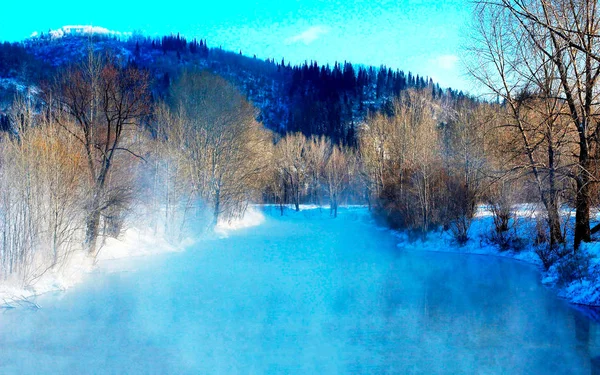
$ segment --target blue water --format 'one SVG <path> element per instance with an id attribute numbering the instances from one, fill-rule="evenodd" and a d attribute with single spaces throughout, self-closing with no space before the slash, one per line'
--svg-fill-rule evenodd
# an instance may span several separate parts
<path id="1" fill-rule="evenodd" d="M 88 275 L 83 283 L 65 292 L 38 297 L 39 310 L 9 310 L 0 316 L 0 374 L 442 374 L 596 374 L 593 363 L 600 354 L 600 327 L 541 285 L 537 269 L 517 262 L 493 257 L 437 253 L 407 253 L 398 248 L 392 235 L 371 225 L 363 210 L 343 210 L 336 220 L 316 210 L 288 214 L 280 219 L 274 210 L 263 225 L 230 233 L 227 238 L 207 239 L 184 252 L 120 261 L 132 271 L 115 273 L 99 272 Z"/>

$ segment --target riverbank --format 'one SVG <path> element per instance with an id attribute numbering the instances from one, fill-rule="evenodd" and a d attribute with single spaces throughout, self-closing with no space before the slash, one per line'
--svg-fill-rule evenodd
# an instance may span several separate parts
<path id="1" fill-rule="evenodd" d="M 404 251 L 420 251 L 473 254 L 492 256 L 513 259 L 534 265 L 540 269 L 542 283 L 556 291 L 558 296 L 575 305 L 594 307 L 600 307 L 600 242 L 584 243 L 579 250 L 580 257 L 576 263 L 571 259 L 558 261 L 547 270 L 543 270 L 543 265 L 537 253 L 539 249 L 534 243 L 536 232 L 536 212 L 534 208 L 522 205 L 517 212 L 517 223 L 511 231 L 514 236 L 520 243 L 520 248 L 516 250 L 502 250 L 489 239 L 494 227 L 492 213 L 484 207 L 480 207 L 469 230 L 469 239 L 466 244 L 462 245 L 457 244 L 449 231 L 440 231 L 428 233 L 425 239 L 413 236 L 403 231 L 391 231 L 399 241 L 397 246 Z M 569 272 L 577 275 L 576 279 L 565 282 L 563 275 Z"/>
<path id="2" fill-rule="evenodd" d="M 183 238 L 175 240 L 170 238 L 167 234 L 153 228 L 130 227 L 118 238 L 107 238 L 96 259 L 92 259 L 82 250 L 75 250 L 62 266 L 49 269 L 27 282 L 20 279 L 10 279 L 0 284 L 0 308 L 40 308 L 35 301 L 36 297 L 47 293 L 67 290 L 81 283 L 90 274 L 96 272 L 107 273 L 128 271 L 135 268 L 136 258 L 154 256 L 167 253 L 181 252 L 188 248 L 201 239 L 220 238 L 226 237 L 234 231 L 259 225 L 266 220 L 261 210 L 251 206 L 243 218 L 239 219 L 219 222 L 212 230 L 208 229 L 205 218 L 201 218 L 194 223 L 196 233 L 189 233 Z M 116 260 L 131 260 L 127 262 L 112 262 Z"/>
<path id="3" fill-rule="evenodd" d="M 491 213 L 484 208 L 480 208 L 469 231 L 470 240 L 462 247 L 455 243 L 450 232 L 446 231 L 430 232 L 425 239 L 413 236 L 406 232 L 392 231 L 398 242 L 397 247 L 403 251 L 452 253 L 485 255 L 512 259 L 534 265 L 540 269 L 543 284 L 555 290 L 558 296 L 576 305 L 596 307 L 600 305 L 600 243 L 596 242 L 582 245 L 581 253 L 585 255 L 588 262 L 584 277 L 565 283 L 561 281 L 560 275 L 566 265 L 559 262 L 544 272 L 536 247 L 532 242 L 536 223 L 534 208 L 522 206 L 518 210 L 516 232 L 517 237 L 522 240 L 522 248 L 518 251 L 512 250 L 502 251 L 488 239 L 493 226 Z M 74 252 L 67 264 L 59 269 L 50 269 L 27 287 L 20 286 L 18 281 L 0 284 L 0 307 L 35 306 L 34 297 L 45 293 L 68 289 L 81 282 L 91 272 L 115 272 L 112 260 L 119 259 L 131 259 L 165 253 L 183 251 L 200 238 L 189 237 L 175 244 L 166 240 L 164 235 L 149 229 L 129 228 L 120 239 L 108 239 L 95 262 L 82 252 Z M 247 213 L 242 219 L 220 222 L 212 232 L 202 232 L 201 237 L 205 238 L 213 236 L 225 239 L 231 232 L 260 225 L 266 221 L 265 215 L 279 216 L 279 207 L 275 205 L 250 206 Z M 296 213 L 291 207 L 286 207 L 286 217 L 300 216 L 306 219 L 324 217 L 328 217 L 328 206 L 302 205 L 300 213 Z M 363 206 L 344 207 L 346 219 L 350 216 L 371 222 L 368 210 Z"/>
<path id="4" fill-rule="evenodd" d="M 135 258 L 155 255 L 163 253 L 181 251 L 192 242 L 188 239 L 175 244 L 166 240 L 164 236 L 151 229 L 129 228 L 118 239 L 107 238 L 96 259 L 89 257 L 86 252 L 80 249 L 73 251 L 68 260 L 59 267 L 54 267 L 44 271 L 40 271 L 38 276 L 32 276 L 30 280 L 24 281 L 17 278 L 10 279 L 0 285 L 0 308 L 38 307 L 35 301 L 35 297 L 51 292 L 66 290 L 82 282 L 91 272 L 112 272 L 111 261 L 118 259 Z"/>

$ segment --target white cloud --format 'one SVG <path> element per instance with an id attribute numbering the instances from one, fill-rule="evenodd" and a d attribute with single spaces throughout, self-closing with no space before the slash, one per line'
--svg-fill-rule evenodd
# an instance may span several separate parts
<path id="1" fill-rule="evenodd" d="M 299 34 L 286 39 L 285 42 L 287 44 L 292 44 L 301 42 L 307 45 L 311 44 L 322 36 L 326 34 L 330 31 L 328 27 L 320 26 L 314 26 L 307 29 Z"/>
<path id="2" fill-rule="evenodd" d="M 433 65 L 440 69 L 445 70 L 453 70 L 458 62 L 459 61 L 459 57 L 455 55 L 442 55 L 437 57 L 431 61 Z"/>

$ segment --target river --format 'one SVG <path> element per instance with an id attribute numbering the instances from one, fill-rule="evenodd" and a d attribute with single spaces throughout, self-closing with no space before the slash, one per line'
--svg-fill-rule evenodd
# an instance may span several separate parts
<path id="1" fill-rule="evenodd" d="M 538 269 L 519 262 L 487 256 L 403 251 L 389 232 L 375 227 L 362 209 L 344 209 L 336 220 L 314 209 L 279 217 L 276 211 L 268 212 L 262 225 L 230 232 L 226 236 L 202 240 L 184 252 L 117 261 L 87 276 L 82 283 L 67 291 L 38 297 L 39 310 L 13 309 L 0 314 L 0 374 L 439 374 L 571 374 L 599 374 L 594 365 L 600 355 L 600 326 L 540 284 Z M 124 269 L 128 271 L 110 272 L 106 269 Z"/>

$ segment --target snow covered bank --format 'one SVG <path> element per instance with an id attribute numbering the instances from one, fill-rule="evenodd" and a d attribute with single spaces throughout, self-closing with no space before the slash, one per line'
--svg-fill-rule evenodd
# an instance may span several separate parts
<path id="1" fill-rule="evenodd" d="M 164 234 L 158 233 L 149 228 L 143 230 L 136 228 L 131 228 L 124 233 L 119 239 L 111 238 L 107 239 L 105 245 L 100 251 L 98 255 L 98 261 L 102 261 L 125 258 L 146 256 L 169 252 L 181 251 L 194 242 L 192 238 L 185 238 L 175 245 L 173 242 L 167 241 Z"/>
<path id="2" fill-rule="evenodd" d="M 516 216 L 519 224 L 515 226 L 515 233 L 519 239 L 523 241 L 523 248 L 517 251 L 513 250 L 502 251 L 488 240 L 493 229 L 492 214 L 485 206 L 480 206 L 469 231 L 470 240 L 463 247 L 457 244 L 449 231 L 433 232 L 428 234 L 425 239 L 413 236 L 406 232 L 400 231 L 392 231 L 399 241 L 397 246 L 405 251 L 423 251 L 472 254 L 485 255 L 509 258 L 532 264 L 540 268 L 542 275 L 542 283 L 556 290 L 559 296 L 575 304 L 595 307 L 600 306 L 600 243 L 596 242 L 582 245 L 580 251 L 584 269 L 576 270 L 582 276 L 573 281 L 565 282 L 560 278 L 566 267 L 571 267 L 570 260 L 561 260 L 554 264 L 548 271 L 544 271 L 542 263 L 537 253 L 537 248 L 533 241 L 535 234 L 536 217 L 540 211 L 533 205 L 520 205 L 517 209 Z"/>
<path id="3" fill-rule="evenodd" d="M 166 234 L 149 229 L 131 228 L 124 232 L 120 239 L 107 239 L 95 263 L 82 252 L 74 252 L 64 266 L 49 270 L 27 288 L 19 288 L 19 279 L 10 283 L 0 284 L 0 305 L 17 307 L 28 298 L 51 291 L 67 289 L 82 281 L 91 271 L 102 272 L 126 271 L 129 266 L 134 267 L 136 261 L 120 263 L 117 269 L 113 260 L 150 256 L 165 253 L 182 251 L 196 242 L 191 236 L 175 243 L 166 240 Z M 514 259 L 535 265 L 541 269 L 542 263 L 536 253 L 536 248 L 532 243 L 531 235 L 535 229 L 535 208 L 523 206 L 519 208 L 518 216 L 519 224 L 518 234 L 525 242 L 521 251 L 500 251 L 498 247 L 489 242 L 488 237 L 493 226 L 491 213 L 482 207 L 477 214 L 470 229 L 470 239 L 465 246 L 457 246 L 449 232 L 433 232 L 428 234 L 426 239 L 409 235 L 407 232 L 392 232 L 398 241 L 397 247 L 405 251 L 421 252 L 425 251 L 489 255 Z M 587 276 L 565 284 L 560 280 L 561 268 L 565 266 L 559 263 L 543 274 L 543 283 L 557 290 L 558 295 L 575 304 L 594 306 L 600 306 L 600 243 L 584 244 L 581 250 L 590 260 L 585 271 Z M 228 238 L 233 232 L 263 225 L 269 216 L 280 218 L 279 206 L 274 205 L 250 206 L 244 216 L 238 219 L 220 221 L 212 232 L 207 232 L 199 227 L 207 223 L 195 223 L 196 235 L 208 240 Z M 327 206 L 302 205 L 298 213 L 291 207 L 286 207 L 283 220 L 307 220 L 314 221 L 330 219 Z M 367 208 L 363 206 L 344 207 L 343 218 L 337 221 L 359 221 L 374 225 Z"/>
<path id="4" fill-rule="evenodd" d="M 73 253 L 67 261 L 62 266 L 49 269 L 43 273 L 40 277 L 30 282 L 28 286 L 22 287 L 22 280 L 10 279 L 0 285 L 0 308 L 31 307 L 37 307 L 31 298 L 48 292 L 67 289 L 80 282 L 87 273 L 91 272 L 94 268 L 94 261 L 82 251 L 78 251 Z"/>
<path id="5" fill-rule="evenodd" d="M 582 243 L 579 252 L 581 255 L 583 269 L 581 271 L 585 276 L 577 279 L 559 287 L 558 292 L 559 296 L 566 299 L 575 304 L 600 307 L 600 242 Z M 569 266 L 559 262 L 551 267 L 549 271 L 545 273 L 543 283 L 552 286 L 560 285 L 560 268 Z"/>
<path id="6" fill-rule="evenodd" d="M 126 267 L 134 267 L 134 262 L 115 264 L 112 260 L 130 259 L 155 255 L 172 252 L 180 252 L 191 246 L 200 239 L 222 239 L 239 230 L 256 227 L 264 223 L 266 219 L 265 210 L 273 209 L 273 215 L 277 217 L 278 207 L 268 205 L 262 206 L 250 205 L 242 218 L 220 220 L 216 226 L 207 231 L 210 219 L 201 215 L 195 218 L 190 218 L 189 226 L 196 237 L 188 236 L 180 240 L 167 240 L 170 236 L 162 231 L 147 227 L 142 229 L 137 227 L 128 228 L 118 239 L 112 238 L 107 238 L 97 257 L 95 262 L 82 251 L 75 251 L 62 266 L 49 269 L 45 273 L 25 287 L 21 287 L 23 280 L 11 280 L 0 284 L 0 307 L 29 307 L 34 306 L 32 297 L 54 291 L 65 290 L 79 283 L 91 272 L 104 272 L 127 271 Z M 314 205 L 301 205 L 300 209 L 303 214 L 312 216 L 311 212 L 315 210 L 326 210 L 330 208 Z M 286 208 L 286 212 L 291 215 L 295 213 L 291 208 Z"/>
<path id="7" fill-rule="evenodd" d="M 169 243 L 164 236 L 156 233 L 150 229 L 128 228 L 119 239 L 107 238 L 95 261 L 82 250 L 74 251 L 63 264 L 49 269 L 37 278 L 30 281 L 26 287 L 21 287 L 23 280 L 10 280 L 0 285 L 0 307 L 32 306 L 28 301 L 35 296 L 54 291 L 65 290 L 79 283 L 92 271 L 102 271 L 110 268 L 110 260 L 145 256 L 168 252 L 181 251 L 191 242 L 187 239 L 177 244 Z"/>
<path id="8" fill-rule="evenodd" d="M 265 221 L 265 217 L 262 211 L 258 207 L 254 206 L 249 206 L 245 212 L 243 217 L 225 220 L 219 220 L 215 228 L 215 233 L 216 233 L 222 236 L 226 236 L 232 231 L 253 227 L 260 225 Z"/>
<path id="9" fill-rule="evenodd" d="M 128 229 L 118 238 L 107 238 L 95 261 L 82 250 L 74 251 L 62 265 L 47 270 L 42 275 L 28 283 L 27 287 L 22 287 L 23 281 L 19 279 L 14 279 L 0 284 L 0 308 L 36 307 L 33 297 L 50 292 L 68 289 L 79 283 L 91 272 L 103 272 L 126 271 L 123 267 L 134 267 L 134 262 L 120 262 L 118 266 L 112 261 L 117 260 L 151 256 L 165 253 L 182 251 L 194 244 L 198 239 L 191 236 L 178 240 L 167 240 L 170 236 L 153 228 L 143 228 L 133 227 Z M 219 222 L 214 231 L 218 238 L 226 237 L 233 231 L 256 226 L 264 223 L 265 217 L 259 208 L 251 206 L 243 217 L 238 219 Z M 198 222 L 192 224 L 196 236 L 213 237 L 206 230 L 207 224 L 200 218 Z"/>

